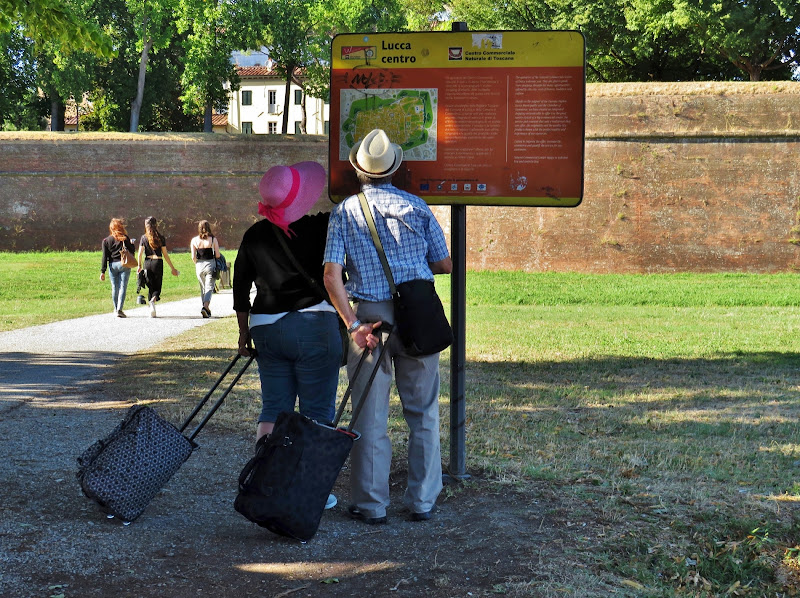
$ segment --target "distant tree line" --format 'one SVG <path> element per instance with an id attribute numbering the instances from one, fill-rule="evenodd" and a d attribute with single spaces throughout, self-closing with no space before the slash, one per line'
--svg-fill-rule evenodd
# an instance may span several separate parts
<path id="1" fill-rule="evenodd" d="M 800 79 L 800 3 L 796 0 L 497 0 L 277 0 L 0 0 L 0 37 L 4 50 L 0 58 L 0 128 L 7 130 L 38 130 L 49 117 L 54 131 L 63 129 L 65 107 L 70 100 L 80 106 L 86 98 L 93 109 L 80 118 L 81 129 L 113 131 L 211 131 L 211 113 L 226 108 L 229 91 L 239 84 L 230 56 L 234 50 L 255 50 L 266 47 L 279 72 L 288 82 L 293 79 L 311 97 L 327 96 L 330 41 L 337 33 L 450 30 L 453 21 L 465 21 L 471 30 L 580 30 L 587 39 L 587 80 L 595 82 L 779 80 Z"/>

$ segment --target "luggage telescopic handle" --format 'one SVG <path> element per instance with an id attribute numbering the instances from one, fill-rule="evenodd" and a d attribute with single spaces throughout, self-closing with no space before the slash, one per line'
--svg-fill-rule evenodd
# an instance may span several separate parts
<path id="1" fill-rule="evenodd" d="M 208 392 L 201 400 L 179 429 L 182 433 L 189 425 L 209 399 L 218 386 L 219 386 L 237 362 L 241 356 L 241 355 L 237 353 L 234 358 L 229 364 L 225 370 L 216 382 Z"/>
<path id="2" fill-rule="evenodd" d="M 365 402 L 368 393 L 384 358 L 385 352 L 385 346 L 394 330 L 393 327 L 389 329 L 385 340 L 379 336 L 379 347 L 381 348 L 380 354 L 375 364 L 365 387 L 361 399 L 354 407 L 350 423 L 347 428 L 347 432 L 351 432 Z M 358 377 L 360 371 L 370 352 L 364 350 L 353 375 L 344 394 L 340 405 L 332 425 L 337 426 L 342 416 L 348 402 L 352 394 L 353 384 Z M 379 331 L 379 335 L 386 329 L 382 325 Z"/>
<path id="3" fill-rule="evenodd" d="M 225 399 L 255 358 L 255 354 L 251 354 L 247 361 L 217 401 L 213 405 L 207 414 L 187 439 L 192 442 L 221 405 Z M 185 430 L 203 406 L 209 399 L 211 395 L 222 382 L 241 356 L 237 353 L 235 357 L 208 393 L 202 399 L 180 429 L 180 433 Z"/>
<path id="4" fill-rule="evenodd" d="M 255 359 L 255 355 L 251 355 L 247 361 L 218 400 L 214 404 L 209 411 L 188 438 L 192 442 L 194 439 L 207 423 L 221 405 L 227 396 L 253 361 Z"/>

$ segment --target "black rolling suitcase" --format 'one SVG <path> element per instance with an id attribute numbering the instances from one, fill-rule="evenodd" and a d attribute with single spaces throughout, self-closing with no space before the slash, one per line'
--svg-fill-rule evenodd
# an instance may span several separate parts
<path id="1" fill-rule="evenodd" d="M 257 445 L 256 455 L 245 466 L 239 478 L 239 491 L 233 507 L 249 520 L 277 534 L 305 541 L 311 539 L 318 529 L 326 501 L 354 443 L 361 436 L 353 428 L 385 353 L 381 350 L 359 401 L 353 401 L 354 407 L 350 423 L 346 428 L 337 427 L 352 392 L 352 382 L 347 386 L 333 423 L 319 423 L 293 411 L 280 413 L 271 434 L 260 439 Z M 352 379 L 357 379 L 368 353 L 364 351 Z"/>
<path id="2" fill-rule="evenodd" d="M 78 457 L 79 468 L 77 476 L 84 494 L 96 502 L 108 517 L 119 517 L 126 525 L 136 519 L 197 446 L 194 439 L 206 424 L 244 373 L 255 357 L 250 357 L 200 423 L 187 438 L 183 433 L 239 359 L 238 353 L 221 376 L 195 408 L 180 429 L 163 419 L 151 407 L 135 405 L 130 408 L 122 422 L 105 438 L 94 443 Z"/>

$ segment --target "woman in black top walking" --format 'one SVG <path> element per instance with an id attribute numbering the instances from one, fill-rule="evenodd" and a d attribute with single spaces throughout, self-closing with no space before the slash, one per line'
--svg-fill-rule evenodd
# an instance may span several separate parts
<path id="1" fill-rule="evenodd" d="M 138 267 L 137 272 L 144 270 L 146 275 L 146 282 L 148 289 L 148 299 L 151 317 L 156 318 L 156 302 L 160 300 L 163 281 L 163 262 L 166 261 L 170 268 L 173 276 L 177 276 L 179 272 L 174 267 L 168 254 L 165 237 L 158 231 L 156 218 L 150 216 L 145 221 L 145 233 L 140 240 L 138 256 Z"/>
<path id="2" fill-rule="evenodd" d="M 122 219 L 112 218 L 109 225 L 110 235 L 102 241 L 102 258 L 100 280 L 105 281 L 105 273 L 108 268 L 111 285 L 111 295 L 113 307 L 113 312 L 117 317 L 125 318 L 126 316 L 123 310 L 127 287 L 131 272 L 130 268 L 123 267 L 121 261 L 121 253 L 123 246 L 133 256 L 135 252 L 134 244 L 128 236 Z"/>
<path id="3" fill-rule="evenodd" d="M 210 302 L 214 289 L 214 275 L 216 260 L 220 255 L 218 241 L 212 233 L 210 224 L 207 220 L 203 220 L 198 223 L 198 235 L 192 239 L 191 244 L 192 259 L 196 267 L 196 274 L 200 285 L 201 299 L 202 303 L 201 314 L 203 318 L 211 317 Z"/>

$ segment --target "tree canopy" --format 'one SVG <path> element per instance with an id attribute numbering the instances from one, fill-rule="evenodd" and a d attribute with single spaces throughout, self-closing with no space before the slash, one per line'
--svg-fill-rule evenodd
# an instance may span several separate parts
<path id="1" fill-rule="evenodd" d="M 381 0 L 0 0 L 0 34 L 5 52 L 0 58 L 0 79 L 5 95 L 0 100 L 0 126 L 38 128 L 41 118 L 49 114 L 56 125 L 66 102 L 90 99 L 94 113 L 85 119 L 85 126 L 113 130 L 198 130 L 205 115 L 205 130 L 209 131 L 211 111 L 225 108 L 229 92 L 239 85 L 230 56 L 236 50 L 254 50 L 266 45 L 279 73 L 299 84 L 308 96 L 327 97 L 329 80 L 330 41 L 337 33 L 448 30 L 452 21 L 465 21 L 472 30 L 580 30 L 586 39 L 588 81 L 667 81 L 800 79 L 800 2 L 794 0 L 545 0 Z"/>

